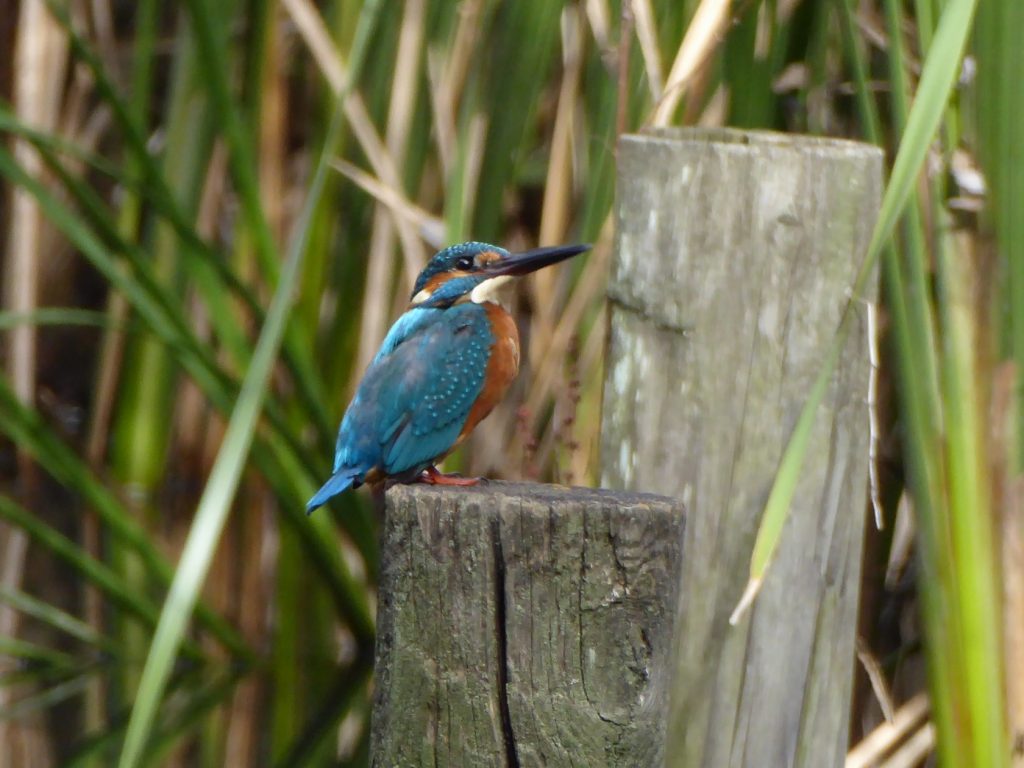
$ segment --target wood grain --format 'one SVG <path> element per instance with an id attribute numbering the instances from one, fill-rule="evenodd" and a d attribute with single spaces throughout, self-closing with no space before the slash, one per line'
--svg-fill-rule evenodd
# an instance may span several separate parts
<path id="1" fill-rule="evenodd" d="M 395 487 L 388 492 L 383 533 L 377 656 L 377 687 L 372 726 L 372 758 L 374 766 L 658 766 L 663 764 L 674 617 L 678 599 L 684 517 L 679 502 L 651 495 L 525 484 L 487 483 L 473 488 Z"/>
<path id="2" fill-rule="evenodd" d="M 745 586 L 754 539 L 778 462 L 834 335 L 875 221 L 880 198 L 882 153 L 876 148 L 851 142 L 753 132 L 693 129 L 623 137 L 618 153 L 617 250 L 610 286 L 611 317 L 602 430 L 602 485 L 659 492 L 681 499 L 687 508 L 676 677 L 669 735 L 670 766 L 840 766 L 845 755 L 866 492 L 869 428 L 866 401 L 869 365 L 863 306 L 815 425 L 788 523 L 760 597 L 739 627 L 727 622 Z"/>

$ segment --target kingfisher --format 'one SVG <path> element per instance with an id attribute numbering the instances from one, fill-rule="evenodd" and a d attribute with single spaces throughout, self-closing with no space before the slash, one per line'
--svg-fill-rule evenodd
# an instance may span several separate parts
<path id="1" fill-rule="evenodd" d="M 416 279 L 408 309 L 393 324 L 364 375 L 341 421 L 335 449 L 333 473 L 307 504 L 309 514 L 337 494 L 364 484 L 376 485 L 386 481 L 457 485 L 475 485 L 480 479 L 440 473 L 435 465 L 460 445 L 504 395 L 519 369 L 520 351 L 518 328 L 503 302 L 505 290 L 513 279 L 587 251 L 590 245 L 565 245 L 512 253 L 497 246 L 480 242 L 467 242 L 445 248 L 432 257 Z"/>

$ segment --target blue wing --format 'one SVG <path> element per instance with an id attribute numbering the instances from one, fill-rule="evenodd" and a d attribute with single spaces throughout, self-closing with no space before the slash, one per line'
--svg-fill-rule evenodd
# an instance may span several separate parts
<path id="1" fill-rule="evenodd" d="M 356 468 L 364 474 L 375 468 L 389 476 L 406 476 L 418 472 L 452 449 L 472 407 L 483 389 L 490 350 L 494 340 L 485 308 L 475 304 L 461 304 L 444 310 L 416 309 L 404 314 L 390 331 L 380 352 L 368 369 L 343 420 L 339 431 L 334 471 Z"/>

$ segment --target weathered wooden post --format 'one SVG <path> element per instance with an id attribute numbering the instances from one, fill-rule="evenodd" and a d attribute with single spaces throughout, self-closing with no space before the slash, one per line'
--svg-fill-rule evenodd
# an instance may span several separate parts
<path id="1" fill-rule="evenodd" d="M 750 613 L 734 628 L 727 622 L 744 589 L 754 537 L 778 461 L 836 330 L 875 220 L 880 198 L 882 156 L 879 149 L 846 141 L 723 130 L 668 130 L 623 138 L 619 147 L 616 260 L 609 290 L 612 306 L 602 431 L 603 485 L 664 493 L 682 499 L 687 509 L 677 653 L 667 761 L 670 766 L 824 767 L 842 765 L 846 744 L 867 476 L 869 363 L 863 308 L 815 425 L 809 454 L 775 562 Z"/>
<path id="2" fill-rule="evenodd" d="M 397 486 L 388 492 L 383 533 L 377 655 L 377 688 L 372 727 L 372 764 L 381 768 L 413 766 L 589 766 L 660 766 L 664 759 L 673 627 L 678 597 L 683 531 L 682 509 L 677 501 L 649 495 L 534 485 L 490 483 L 472 488 Z"/>

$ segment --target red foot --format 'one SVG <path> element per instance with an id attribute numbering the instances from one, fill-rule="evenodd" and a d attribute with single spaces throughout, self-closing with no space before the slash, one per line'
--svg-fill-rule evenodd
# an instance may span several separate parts
<path id="1" fill-rule="evenodd" d="M 469 478 L 463 477 L 453 474 L 445 474 L 438 471 L 435 466 L 429 466 L 422 474 L 418 476 L 417 481 L 422 483 L 434 485 L 467 486 L 475 486 L 480 482 L 480 478 Z"/>

